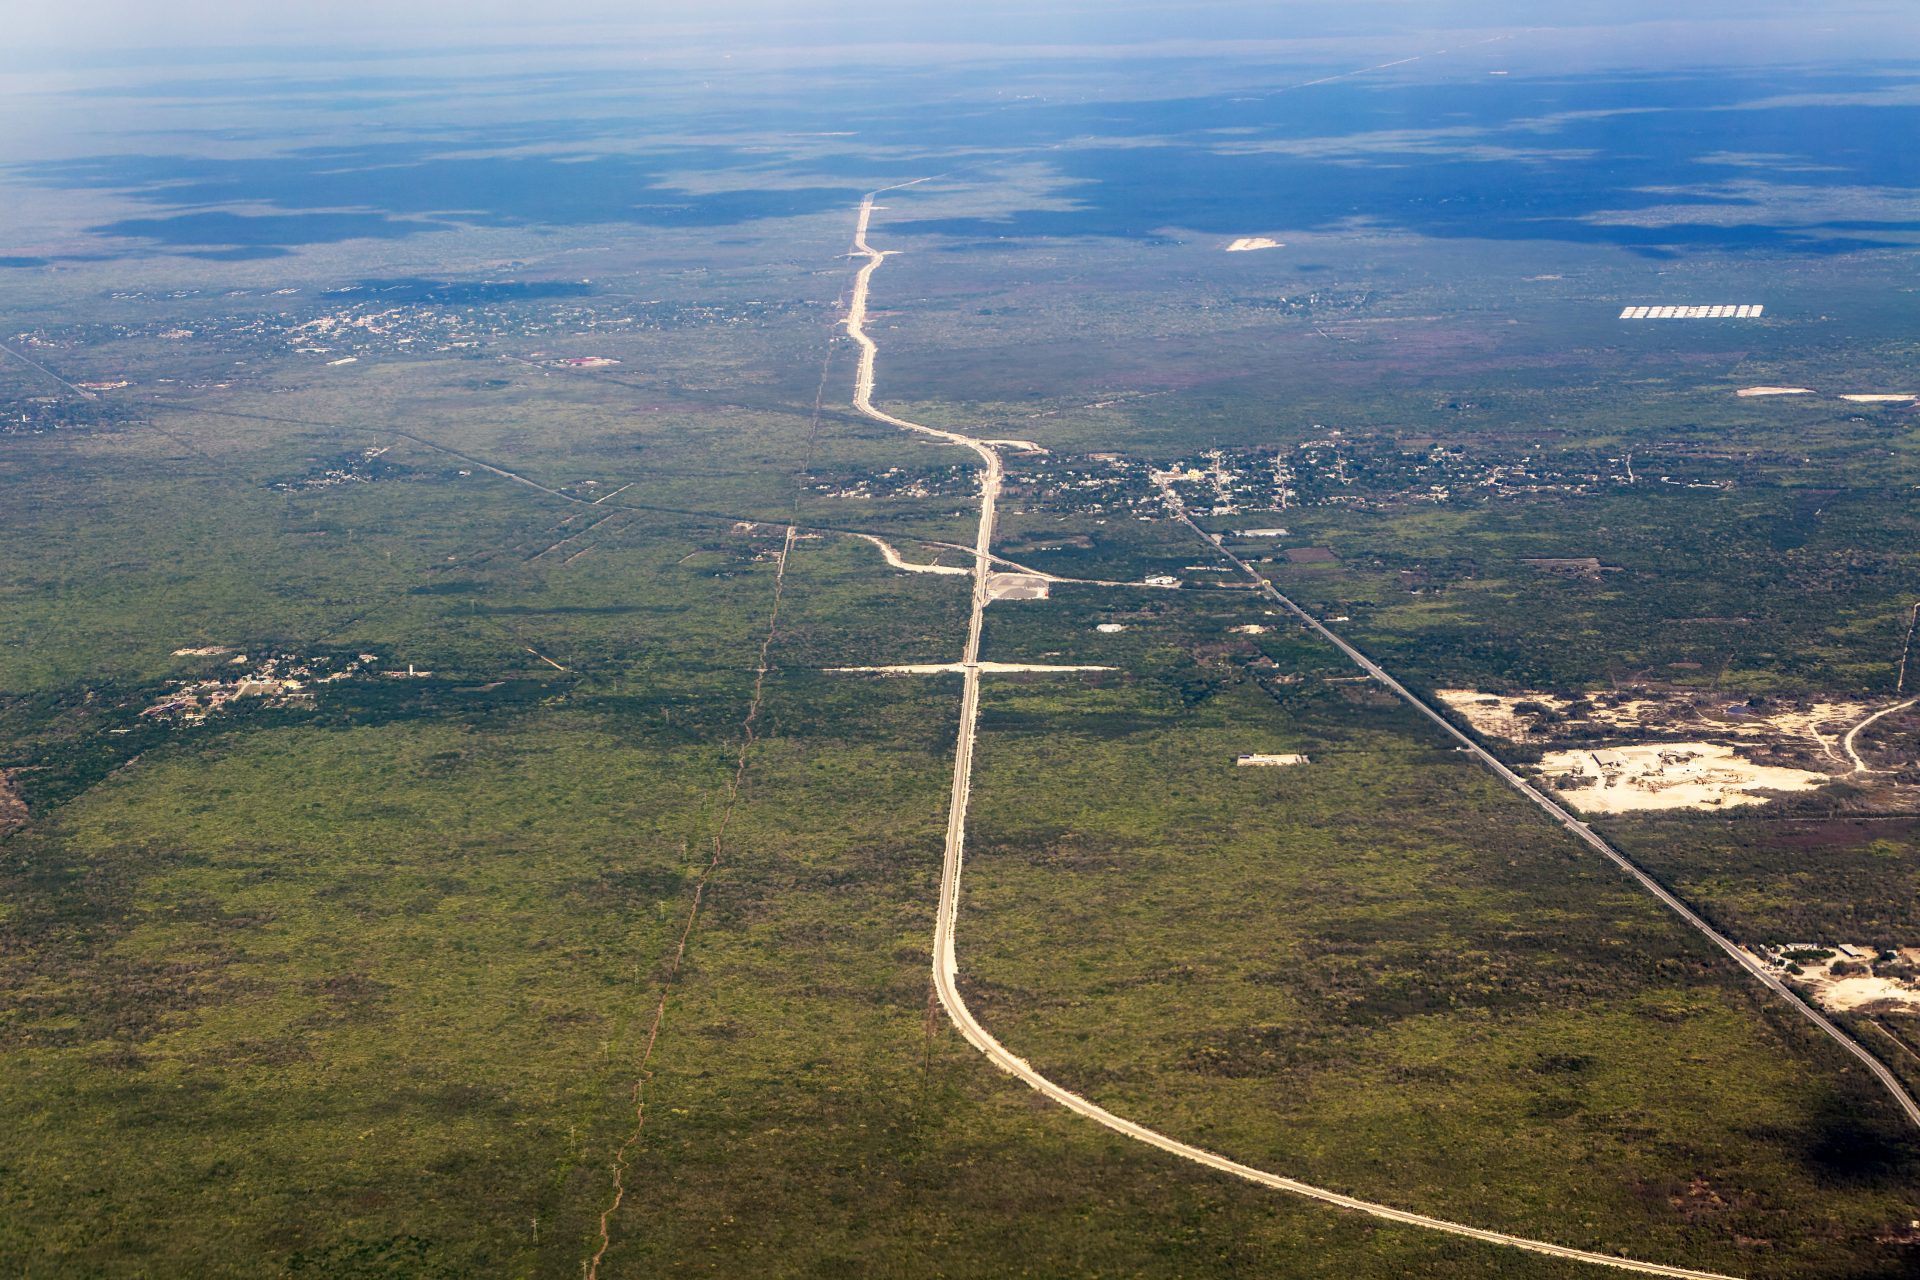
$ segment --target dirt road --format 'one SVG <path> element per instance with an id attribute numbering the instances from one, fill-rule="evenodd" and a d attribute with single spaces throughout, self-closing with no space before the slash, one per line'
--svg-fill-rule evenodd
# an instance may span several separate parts
<path id="1" fill-rule="evenodd" d="M 1875 772 L 1856 751 L 1855 742 L 1860 732 L 1885 716 L 1906 710 L 1920 703 L 1920 697 L 1883 708 L 1862 719 L 1847 732 L 1842 740 L 1842 746 L 1846 754 L 1851 760 L 1856 774 Z"/>

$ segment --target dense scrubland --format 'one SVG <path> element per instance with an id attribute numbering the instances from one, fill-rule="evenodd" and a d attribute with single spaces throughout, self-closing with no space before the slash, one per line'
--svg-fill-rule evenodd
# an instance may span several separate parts
<path id="1" fill-rule="evenodd" d="M 26 823 L 0 840 L 0 1264 L 9 1275 L 577 1276 L 626 1150 L 603 1274 L 1571 1276 L 1554 1262 L 1382 1226 L 1198 1172 L 1055 1111 L 995 1073 L 948 1028 L 927 983 L 958 683 L 825 674 L 824 669 L 953 659 L 967 616 L 964 579 L 894 573 L 853 533 L 965 542 L 974 514 L 962 491 L 902 498 L 848 496 L 845 480 L 957 460 L 849 415 L 846 342 L 833 336 L 856 186 L 844 210 L 733 227 L 712 275 L 689 276 L 701 242 L 576 248 L 637 277 L 563 299 L 605 313 L 698 293 L 704 306 L 642 324 L 547 329 L 540 297 L 484 296 L 508 318 L 470 350 L 373 349 L 334 367 L 229 325 L 224 348 L 150 335 L 60 335 L 35 353 L 64 377 L 125 374 L 134 384 L 0 435 L 0 763 Z M 1227 576 L 1189 569 L 1213 554 L 1180 525 L 1063 505 L 1042 490 L 1008 500 L 1003 543 L 1050 572 L 1124 580 L 1180 576 L 1186 589 L 1056 587 L 1048 601 L 995 604 L 985 637 L 990 660 L 1111 664 L 1114 672 L 998 679 L 986 690 L 960 952 L 980 1017 L 1018 1054 L 1120 1113 L 1262 1167 L 1414 1209 L 1600 1250 L 1771 1278 L 1908 1274 L 1920 1146 L 1858 1070 L 1627 883 Z M 1499 460 L 1632 457 L 1635 480 L 1589 492 L 1361 500 L 1219 513 L 1206 523 L 1285 527 L 1258 566 L 1416 686 L 1569 692 L 1652 683 L 1728 694 L 1885 699 L 1920 580 L 1912 409 L 1737 399 L 1767 381 L 1871 389 L 1909 356 L 1885 289 L 1832 319 L 1816 305 L 1887 270 L 1888 254 L 1822 263 L 1778 254 L 1776 297 L 1810 304 L 1746 327 L 1621 330 L 1647 263 L 1608 246 L 1441 244 L 1383 231 L 1319 230 L 1281 250 L 1223 256 L 1208 234 L 1029 243 L 887 229 L 881 398 L 917 420 L 1162 465 L 1207 449 L 1286 448 L 1337 430 L 1375 456 L 1442 444 Z M 1606 829 L 1734 936 L 1834 935 L 1913 946 L 1916 849 L 1903 792 L 1866 804 L 1846 789 L 1738 815 L 1637 818 Z M 144 714 L 186 679 L 214 679 L 228 656 L 372 657 L 354 677 L 194 719 Z M 152 328 L 207 324 L 224 304 L 92 302 Z M 1704 255 L 1689 287 L 1730 289 L 1754 263 Z M 9 366 L 0 395 L 82 403 Z M 993 183 L 928 188 L 921 214 L 966 204 Z M 1528 558 L 1596 557 L 1593 575 L 1542 573 Z M 1299 752 L 1311 763 L 1240 769 L 1242 751 Z"/>

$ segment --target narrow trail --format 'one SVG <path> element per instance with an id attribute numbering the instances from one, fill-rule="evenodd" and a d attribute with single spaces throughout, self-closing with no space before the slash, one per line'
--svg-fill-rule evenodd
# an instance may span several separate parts
<path id="1" fill-rule="evenodd" d="M 1644 1274 L 1699 1280 L 1733 1280 L 1720 1273 L 1628 1259 L 1471 1226 L 1366 1200 L 1261 1170 L 1171 1137 L 1109 1111 L 1049 1079 L 1006 1048 L 976 1020 L 960 991 L 956 941 L 967 817 L 978 720 L 982 664 L 979 657 L 997 503 L 1003 476 L 999 455 L 990 442 L 904 420 L 872 406 L 877 346 L 864 330 L 871 279 L 887 255 L 867 243 L 876 190 L 863 200 L 856 225 L 855 250 L 868 259 L 857 275 L 846 321 L 847 331 L 862 348 L 854 395 L 854 407 L 870 418 L 972 450 L 985 461 L 974 569 L 972 609 L 960 667 L 963 687 L 934 934 L 932 983 L 949 1018 L 964 1039 L 996 1066 L 1064 1108 L 1114 1132 L 1196 1164 L 1257 1184 L 1388 1221 L 1551 1257 Z"/>
<path id="2" fill-rule="evenodd" d="M 1853 773 L 1858 774 L 1881 772 L 1870 767 L 1858 753 L 1855 745 L 1857 737 L 1861 732 L 1884 717 L 1903 711 L 1920 703 L 1920 698 L 1914 698 L 1882 708 L 1859 721 L 1843 737 L 1841 744 L 1846 754 L 1853 763 Z"/>
<path id="3" fill-rule="evenodd" d="M 1278 590 L 1246 562 L 1221 546 L 1181 509 L 1178 517 L 1193 533 L 1255 584 L 1261 592 L 1342 652 L 1353 663 L 1434 724 L 1476 760 L 1584 844 L 1607 859 L 1793 1009 L 1869 1070 L 1910 1122 L 1920 1128 L 1920 1106 L 1891 1070 L 1853 1037 L 1789 987 L 1757 959 L 1712 926 L 1652 876 L 1566 808 L 1527 781 L 1346 640 Z M 1856 726 L 1854 733 L 1874 719 L 1900 708 L 1892 706 Z"/>
<path id="4" fill-rule="evenodd" d="M 790 518 L 778 553 L 766 633 L 760 646 L 755 676 L 733 769 L 727 783 L 720 815 L 712 835 L 710 858 L 700 874 L 657 1001 L 639 1059 L 630 1098 L 634 1123 L 612 1158 L 612 1195 L 599 1217 L 596 1250 L 583 1265 L 584 1280 L 598 1280 L 600 1267 L 612 1245 L 612 1221 L 623 1205 L 628 1188 L 627 1173 L 632 1152 L 643 1136 L 646 1116 L 647 1086 L 651 1080 L 650 1064 L 664 1026 L 668 1006 L 711 880 L 723 862 L 726 834 L 731 826 L 757 737 L 756 729 L 778 634 L 788 568 L 801 527 Z M 832 355 L 831 348 L 822 362 L 819 387 L 802 459 L 795 471 L 795 484 L 790 515 L 797 517 L 803 486 L 799 482 L 810 472 L 816 450 L 821 411 Z"/>
<path id="5" fill-rule="evenodd" d="M 651 1079 L 650 1064 L 662 1030 L 670 999 L 711 880 L 723 860 L 725 836 L 733 818 L 756 736 L 755 727 L 762 704 L 772 645 L 776 638 L 788 560 L 794 543 L 795 529 L 789 525 L 777 564 L 772 605 L 733 771 L 728 781 L 719 819 L 711 839 L 711 855 L 697 880 L 689 907 L 655 1007 L 640 1057 L 630 1097 L 635 1124 L 616 1151 L 612 1163 L 612 1198 L 599 1217 L 597 1247 L 586 1268 L 586 1280 L 597 1280 L 600 1265 L 611 1246 L 611 1221 L 623 1204 L 627 1190 L 626 1175 L 632 1149 L 639 1143 L 645 1126 L 646 1088 Z"/>

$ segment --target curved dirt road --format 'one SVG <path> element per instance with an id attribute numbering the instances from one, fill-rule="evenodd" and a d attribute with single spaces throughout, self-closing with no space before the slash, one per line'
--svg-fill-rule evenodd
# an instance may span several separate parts
<path id="1" fill-rule="evenodd" d="M 1884 717 L 1910 708 L 1920 702 L 1920 697 L 1886 707 L 1869 715 L 1856 724 L 1847 732 L 1842 740 L 1843 749 L 1853 763 L 1855 774 L 1877 772 L 1868 765 L 1856 750 L 1855 741 L 1860 732 Z"/>
<path id="2" fill-rule="evenodd" d="M 974 1017 L 959 990 L 956 933 L 972 765 L 978 720 L 981 665 L 979 659 L 996 505 L 1003 477 L 999 455 L 989 442 L 903 420 L 871 405 L 877 347 L 864 329 L 871 278 L 887 256 L 866 242 L 876 191 L 863 199 L 858 218 L 854 248 L 868 259 L 857 275 L 846 321 L 847 331 L 861 349 L 853 403 L 856 409 L 872 419 L 970 449 L 986 461 L 975 555 L 972 607 L 962 662 L 963 693 L 935 927 L 932 980 L 956 1030 L 993 1064 L 1061 1106 L 1112 1131 L 1194 1163 L 1252 1182 L 1380 1219 L 1560 1259 L 1651 1275 L 1699 1280 L 1733 1280 L 1719 1273 L 1633 1260 L 1484 1229 L 1376 1203 L 1261 1170 L 1173 1138 L 1111 1112 L 1047 1078 L 1000 1043 Z M 1360 656 L 1335 638 L 1345 652 Z"/>

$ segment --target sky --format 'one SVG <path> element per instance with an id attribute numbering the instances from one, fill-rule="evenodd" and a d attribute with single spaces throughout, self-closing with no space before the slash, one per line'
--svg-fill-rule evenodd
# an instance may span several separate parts
<path id="1" fill-rule="evenodd" d="M 1760 23 L 1773 19 L 1858 31 L 1865 37 L 1914 41 L 1918 7 L 1910 0 L 1552 0 L 1290 0 L 1282 4 L 1219 0 L 888 0 L 885 4 L 837 0 L 713 0 L 695 7 L 682 0 L 572 0 L 562 5 L 531 5 L 525 0 L 328 0 L 323 4 L 272 4 L 259 0 L 0 0 L 8 14 L 8 64 L 110 52 L 156 55 L 265 47 L 362 48 L 373 46 L 556 44 L 613 39 L 676 45 L 765 45 L 837 47 L 853 43 L 953 43 L 967 45 L 1144 44 L 1171 39 L 1220 41 L 1382 36 L 1422 30 L 1552 26 L 1613 26 L 1671 19 Z"/>

